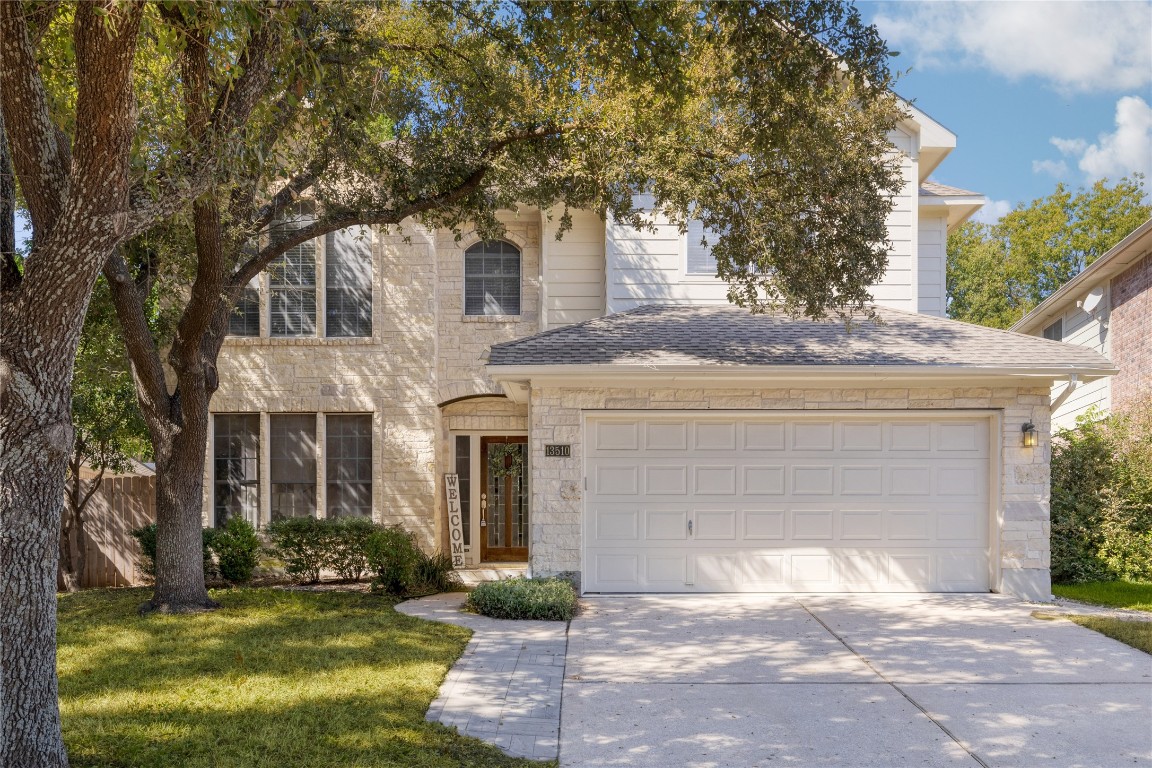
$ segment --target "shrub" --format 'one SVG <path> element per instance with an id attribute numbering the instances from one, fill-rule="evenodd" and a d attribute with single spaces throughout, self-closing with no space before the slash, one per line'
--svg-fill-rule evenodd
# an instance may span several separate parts
<path id="1" fill-rule="evenodd" d="M 267 529 L 275 556 L 284 563 L 286 572 L 291 576 L 306 583 L 317 583 L 320 579 L 321 570 L 329 564 L 332 545 L 331 529 L 323 521 L 308 517 L 282 519 L 271 522 Z"/>
<path id="2" fill-rule="evenodd" d="M 156 574 L 157 524 L 153 523 L 130 531 L 130 535 L 138 541 L 141 551 L 141 556 L 136 565 L 140 572 L 150 579 L 154 579 Z M 202 532 L 202 554 L 205 579 L 210 580 L 216 577 L 217 573 L 213 560 L 210 548 L 210 542 L 216 533 L 216 529 L 206 528 Z"/>
<path id="3" fill-rule="evenodd" d="M 242 584 L 250 581 L 259 559 L 260 541 L 253 526 L 241 517 L 234 516 L 229 519 L 223 529 L 217 529 L 208 541 L 208 547 L 216 555 L 217 567 L 222 578 L 233 584 Z"/>
<path id="4" fill-rule="evenodd" d="M 1051 517 L 1052 579 L 1060 584 L 1118 579 L 1152 580 L 1152 398 L 1100 420 L 1094 412 L 1080 419 L 1075 430 L 1061 430 L 1053 444 Z"/>
<path id="5" fill-rule="evenodd" d="M 578 604 L 576 592 L 568 581 L 553 578 L 540 579 L 516 578 L 479 584 L 471 593 L 467 602 L 469 608 L 481 614 L 495 618 L 567 621 L 575 615 Z"/>
<path id="6" fill-rule="evenodd" d="M 364 549 L 369 567 L 374 573 L 373 589 L 378 589 L 390 594 L 401 595 L 405 594 L 412 583 L 422 555 L 414 536 L 398 525 L 378 529 L 365 539 Z"/>
<path id="7" fill-rule="evenodd" d="M 341 579 L 348 581 L 357 581 L 368 569 L 368 562 L 364 543 L 379 527 L 368 518 L 336 518 L 323 521 L 328 530 L 330 549 L 328 553 L 327 567 L 337 572 Z"/>
<path id="8" fill-rule="evenodd" d="M 407 591 L 409 595 L 417 592 L 428 594 L 449 591 L 459 587 L 461 583 L 459 576 L 455 573 L 451 556 L 446 552 L 439 550 L 428 556 L 421 550 Z"/>

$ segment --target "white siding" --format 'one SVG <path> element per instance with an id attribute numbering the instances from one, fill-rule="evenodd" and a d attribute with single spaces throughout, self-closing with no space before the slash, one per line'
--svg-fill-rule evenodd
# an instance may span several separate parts
<path id="1" fill-rule="evenodd" d="M 556 241 L 557 222 L 546 222 L 542 239 L 545 306 L 543 330 L 592 319 L 605 314 L 605 224 L 597 214 L 587 211 L 572 211 L 572 229 L 564 233 L 562 240 Z"/>
<path id="2" fill-rule="evenodd" d="M 919 222 L 918 245 L 918 283 L 919 312 L 944 318 L 946 312 L 946 256 L 947 216 L 933 217 L 921 216 Z"/>
<path id="3" fill-rule="evenodd" d="M 661 215 L 656 220 L 656 231 L 639 231 L 609 219 L 606 232 L 607 248 L 607 309 L 610 314 L 649 304 L 687 303 L 692 304 L 727 304 L 727 284 L 713 277 L 685 274 L 686 238 Z M 641 207 L 650 207 L 651 200 L 642 196 L 637 202 Z"/>
<path id="4" fill-rule="evenodd" d="M 891 246 L 887 271 L 879 284 L 873 287 L 872 294 L 877 304 L 909 311 L 918 311 L 918 277 L 919 267 L 917 263 L 918 199 L 918 138 L 897 127 L 888 137 L 901 154 L 901 169 L 904 185 L 894 198 L 895 205 L 887 220 Z"/>
<path id="5" fill-rule="evenodd" d="M 1110 297 L 1106 295 L 1106 299 L 1095 317 L 1073 306 L 1063 314 L 1063 342 L 1089 348 L 1107 356 L 1110 352 L 1110 339 L 1107 326 L 1110 309 Z M 1104 414 L 1110 409 L 1111 401 L 1110 377 L 1079 385 L 1053 413 L 1053 429 L 1070 428 L 1075 426 L 1076 419 L 1094 405 Z M 1062 393 L 1067 384 L 1062 382 L 1055 385 L 1052 390 L 1053 402 Z M 1033 335 L 1042 336 L 1044 327 L 1051 325 L 1057 318 L 1051 318 Z"/>
<path id="6" fill-rule="evenodd" d="M 608 314 L 650 304 L 727 304 L 727 284 L 717 278 L 686 274 L 688 239 L 662 217 L 657 217 L 655 231 L 638 231 L 609 219 L 606 228 L 606 281 Z M 890 139 L 900 152 L 903 186 L 895 197 L 895 206 L 887 220 L 891 245 L 888 269 L 882 281 L 871 290 L 877 304 L 918 312 L 920 301 L 920 267 L 917 263 L 918 226 L 917 137 L 899 128 L 890 133 Z M 944 314 L 942 245 L 940 253 L 928 267 L 925 279 L 939 282 L 938 294 L 930 304 L 930 314 Z M 641 197 L 637 202 L 642 208 L 651 206 L 651 200 Z"/>

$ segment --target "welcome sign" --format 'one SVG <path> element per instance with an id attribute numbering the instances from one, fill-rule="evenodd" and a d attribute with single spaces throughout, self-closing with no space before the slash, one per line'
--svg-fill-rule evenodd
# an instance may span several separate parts
<path id="1" fill-rule="evenodd" d="M 448 519 L 448 530 L 450 546 L 450 552 L 453 568 L 462 568 L 466 566 L 464 547 L 463 526 L 458 474 L 445 474 L 445 485 Z"/>

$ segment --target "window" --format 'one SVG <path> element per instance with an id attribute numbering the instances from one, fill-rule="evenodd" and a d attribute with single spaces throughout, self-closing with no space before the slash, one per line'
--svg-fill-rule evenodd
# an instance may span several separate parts
<path id="1" fill-rule="evenodd" d="M 465 251 L 465 315 L 520 315 L 521 287 L 520 283 L 521 261 L 520 251 L 510 244 L 500 241 L 489 241 L 476 244 Z"/>
<path id="2" fill-rule="evenodd" d="M 470 546 L 470 512 L 471 490 L 471 437 L 466 435 L 458 435 L 455 440 L 456 452 L 455 471 L 458 476 L 464 545 Z"/>
<path id="3" fill-rule="evenodd" d="M 686 262 L 685 271 L 686 275 L 715 277 L 717 273 L 717 265 L 716 258 L 712 253 L 711 246 L 716 242 L 718 235 L 714 231 L 706 229 L 701 221 L 694 219 L 688 221 L 687 231 L 685 235 L 686 247 Z M 706 238 L 708 245 L 701 244 Z"/>
<path id="4" fill-rule="evenodd" d="M 314 516 L 316 512 L 316 414 L 275 414 L 270 416 L 270 465 L 271 521 L 289 518 Z"/>
<path id="5" fill-rule="evenodd" d="M 371 337 L 372 285 L 372 256 L 370 246 L 370 232 L 367 228 L 357 227 L 330 233 L 326 236 L 325 255 L 325 336 L 330 337 Z"/>
<path id="6" fill-rule="evenodd" d="M 274 337 L 316 336 L 316 244 L 314 239 L 292 247 L 284 254 L 269 265 L 269 333 Z M 282 225 L 281 232 L 290 232 L 306 226 L 307 219 L 297 219 Z"/>
<path id="7" fill-rule="evenodd" d="M 268 335 L 272 337 L 314 337 L 318 335 L 318 298 L 322 291 L 325 315 L 322 332 L 325 337 L 370 337 L 372 333 L 372 273 L 371 230 L 367 227 L 353 227 L 327 234 L 323 239 L 324 247 L 320 250 L 321 237 L 294 246 L 268 266 L 266 273 L 268 277 Z M 228 335 L 256 337 L 260 335 L 260 298 L 258 277 L 243 289 L 229 319 Z M 281 240 L 315 220 L 309 214 L 299 213 L 296 218 L 276 224 L 273 238 Z M 317 258 L 323 256 L 323 270 L 318 269 Z"/>
<path id="8" fill-rule="evenodd" d="M 221 528 L 232 516 L 240 516 L 256 527 L 259 521 L 259 487 L 258 478 L 259 456 L 259 414 L 219 414 L 214 416 L 213 464 L 214 474 L 214 525 Z"/>
<path id="9" fill-rule="evenodd" d="M 256 337 L 260 335 L 259 312 L 259 293 L 257 287 L 257 279 L 253 279 L 249 284 L 242 289 L 236 304 L 229 318 L 228 335 Z"/>
<path id="10" fill-rule="evenodd" d="M 1059 341 L 1063 341 L 1063 323 L 1061 318 L 1043 329 L 1043 337 L 1050 340 Z"/>
<path id="11" fill-rule="evenodd" d="M 371 415 L 328 415 L 325 422 L 326 444 L 326 512 L 328 517 L 372 517 L 372 438 Z"/>

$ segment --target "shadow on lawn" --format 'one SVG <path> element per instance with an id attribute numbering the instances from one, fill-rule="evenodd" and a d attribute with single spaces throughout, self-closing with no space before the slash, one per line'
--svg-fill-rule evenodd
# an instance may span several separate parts
<path id="1" fill-rule="evenodd" d="M 214 766 L 526 766 L 534 763 L 512 759 L 491 747 L 424 721 L 424 714 L 446 671 L 465 646 L 469 633 L 461 628 L 425 622 L 395 613 L 392 600 L 363 594 L 290 592 L 264 589 L 217 593 L 222 610 L 190 616 L 138 616 L 134 611 L 144 591 L 126 590 L 81 593 L 60 599 L 59 661 L 61 700 L 65 737 L 74 766 Z"/>

